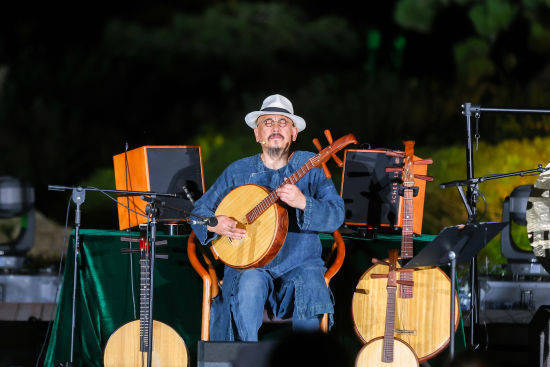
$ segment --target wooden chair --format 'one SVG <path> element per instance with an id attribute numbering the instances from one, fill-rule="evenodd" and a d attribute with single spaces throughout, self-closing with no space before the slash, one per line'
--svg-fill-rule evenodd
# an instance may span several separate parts
<path id="1" fill-rule="evenodd" d="M 191 232 L 188 241 L 187 253 L 192 266 L 201 277 L 203 282 L 201 333 L 201 340 L 205 341 L 209 341 L 209 327 L 211 300 L 219 294 L 221 282 L 215 270 L 214 261 L 206 248 L 199 243 L 194 232 Z M 335 240 L 326 257 L 327 265 L 327 270 L 324 275 L 325 282 L 328 288 L 331 278 L 338 272 L 342 265 L 345 257 L 345 244 L 339 231 L 334 231 L 333 236 Z M 321 323 L 321 330 L 328 333 L 328 314 L 324 314 Z M 264 310 L 264 322 L 290 322 L 290 319 L 286 320 L 276 319 L 278 320 L 266 319 L 266 313 Z"/>

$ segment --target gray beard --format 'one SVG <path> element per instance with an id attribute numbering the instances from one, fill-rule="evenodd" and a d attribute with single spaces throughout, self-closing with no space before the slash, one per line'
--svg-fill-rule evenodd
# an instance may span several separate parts
<path id="1" fill-rule="evenodd" d="M 282 147 L 268 147 L 266 153 L 273 159 L 278 159 L 282 157 L 284 155 L 289 153 L 290 144 L 286 145 L 288 146 Z"/>
<path id="2" fill-rule="evenodd" d="M 267 154 L 272 158 L 280 158 L 284 151 L 285 150 L 281 147 L 275 147 L 277 148 L 272 147 L 268 147 L 267 150 Z"/>

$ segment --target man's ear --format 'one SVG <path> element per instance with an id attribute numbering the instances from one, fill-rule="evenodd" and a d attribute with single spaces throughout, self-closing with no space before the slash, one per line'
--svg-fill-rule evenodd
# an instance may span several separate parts
<path id="1" fill-rule="evenodd" d="M 254 129 L 254 133 L 256 141 L 258 142 L 260 141 L 258 136 L 259 132 L 258 133 L 258 128 L 254 128 L 253 131 Z"/>
<path id="2" fill-rule="evenodd" d="M 292 140 L 293 142 L 297 140 L 296 139 L 298 134 L 298 128 L 294 126 L 292 130 Z"/>

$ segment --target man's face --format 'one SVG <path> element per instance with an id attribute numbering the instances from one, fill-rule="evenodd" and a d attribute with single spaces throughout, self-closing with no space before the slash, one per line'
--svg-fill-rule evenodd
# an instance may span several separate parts
<path id="1" fill-rule="evenodd" d="M 265 142 L 264 147 L 285 150 L 289 147 L 291 143 L 295 141 L 298 133 L 297 127 L 294 126 L 294 124 L 290 118 L 282 115 L 263 115 L 258 118 L 257 123 L 257 127 L 253 130 L 258 143 Z"/>

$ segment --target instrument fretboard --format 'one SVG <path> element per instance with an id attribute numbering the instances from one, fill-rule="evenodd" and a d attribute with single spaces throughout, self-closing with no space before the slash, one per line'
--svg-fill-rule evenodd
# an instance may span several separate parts
<path id="1" fill-rule="evenodd" d="M 402 258 L 413 258 L 413 189 L 405 186 L 404 191 L 403 207 L 402 222 L 402 232 L 401 255 Z"/>
<path id="2" fill-rule="evenodd" d="M 278 197 L 275 189 L 265 198 L 259 203 L 250 211 L 246 214 L 247 222 L 252 223 L 272 205 L 278 200 Z M 310 158 L 303 166 L 284 181 L 279 187 L 283 186 L 283 185 L 288 183 L 292 184 L 296 184 L 306 173 L 316 166 L 313 162 L 315 162 L 319 155 Z"/>
<path id="3" fill-rule="evenodd" d="M 382 356 L 382 362 L 387 363 L 393 362 L 394 350 L 394 341 L 395 319 L 396 287 L 388 286 L 387 289 L 388 295 L 386 313 L 385 331 L 384 334 Z"/>
<path id="4" fill-rule="evenodd" d="M 281 186 L 288 183 L 295 184 L 308 172 L 312 169 L 319 166 L 325 161 L 334 153 L 344 148 L 347 144 L 358 143 L 353 134 L 348 134 L 335 141 L 316 155 L 309 159 L 304 165 L 285 180 Z M 275 190 L 274 190 L 251 210 L 246 214 L 246 218 L 249 225 L 252 223 L 272 205 L 278 200 L 278 197 Z"/>
<path id="5" fill-rule="evenodd" d="M 140 351 L 147 351 L 149 343 L 149 317 L 150 283 L 150 270 L 149 253 L 144 251 L 140 251 L 140 322 Z"/>

